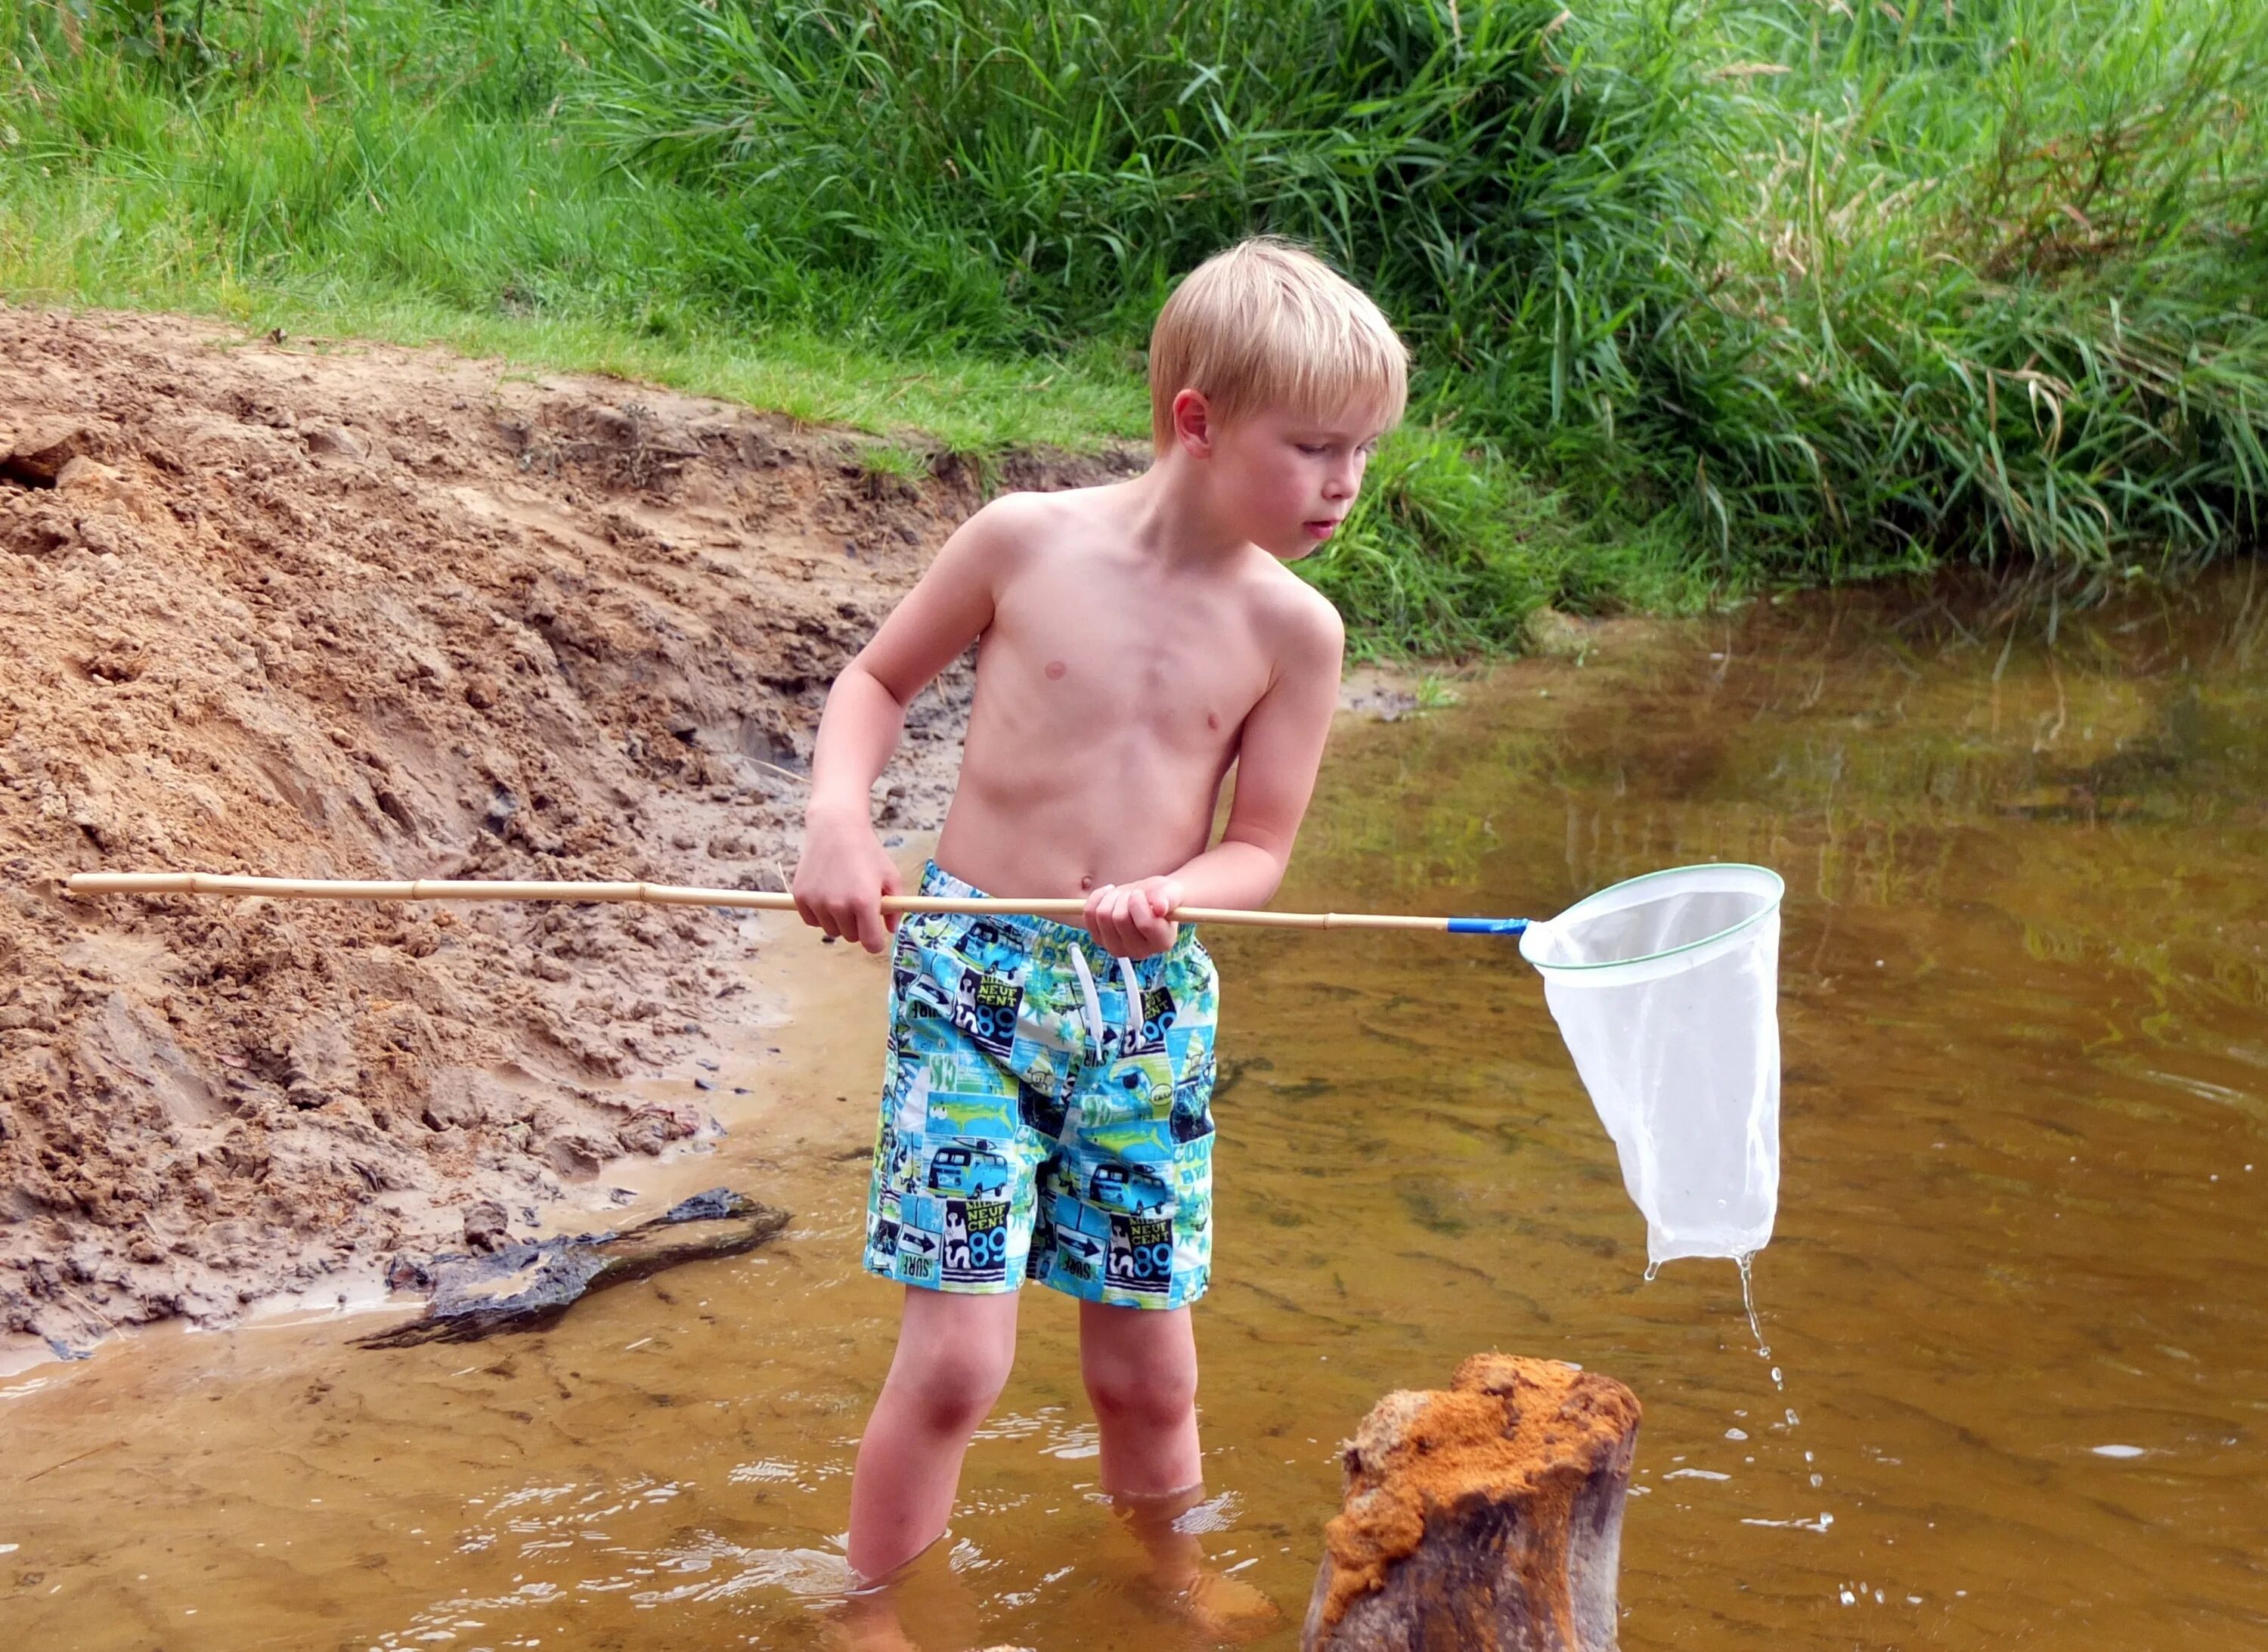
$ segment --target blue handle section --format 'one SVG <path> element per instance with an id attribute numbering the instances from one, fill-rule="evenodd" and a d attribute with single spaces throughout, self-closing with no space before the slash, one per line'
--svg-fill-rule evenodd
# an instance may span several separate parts
<path id="1" fill-rule="evenodd" d="M 1452 917 L 1447 921 L 1447 931 L 1452 933 L 1484 934 L 1512 937 L 1521 935 L 1529 926 L 1531 920 L 1522 918 L 1464 918 Z"/>

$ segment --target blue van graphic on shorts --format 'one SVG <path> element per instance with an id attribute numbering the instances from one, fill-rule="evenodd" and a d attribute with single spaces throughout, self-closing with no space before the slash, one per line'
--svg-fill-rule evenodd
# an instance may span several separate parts
<path id="1" fill-rule="evenodd" d="M 932 1191 L 975 1198 L 997 1193 L 1007 1188 L 1012 1179 L 1012 1167 L 1006 1157 L 982 1147 L 946 1147 L 935 1150 L 930 1156 L 929 1182 Z"/>

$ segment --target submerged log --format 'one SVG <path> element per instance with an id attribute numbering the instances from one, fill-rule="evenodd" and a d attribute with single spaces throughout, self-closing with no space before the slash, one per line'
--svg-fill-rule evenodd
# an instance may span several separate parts
<path id="1" fill-rule="evenodd" d="M 660 1215 L 624 1230 L 502 1244 L 486 1255 L 446 1255 L 423 1270 L 431 1280 L 431 1294 L 424 1317 L 357 1339 L 358 1347 L 393 1348 L 433 1342 L 465 1342 L 502 1332 L 541 1329 L 556 1323 L 574 1302 L 599 1289 L 646 1277 L 689 1261 L 742 1254 L 777 1235 L 792 1221 L 792 1213 L 721 1188 L 685 1199 Z"/>
<path id="2" fill-rule="evenodd" d="M 1342 1512 L 1326 1526 L 1327 1546 L 1302 1633 L 1306 1652 L 1410 1652 L 1444 1646 L 1480 1652 L 1612 1652 L 1617 1644 L 1616 1579 L 1621 1526 L 1641 1407 L 1631 1391 L 1614 1379 L 1552 1361 L 1488 1353 L 1464 1361 L 1447 1391 L 1395 1391 L 1376 1405 L 1345 1450 L 1347 1482 Z"/>

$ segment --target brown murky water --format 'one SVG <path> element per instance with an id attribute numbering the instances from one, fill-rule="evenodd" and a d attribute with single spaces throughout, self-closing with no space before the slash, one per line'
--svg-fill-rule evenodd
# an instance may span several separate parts
<path id="1" fill-rule="evenodd" d="M 2239 576 L 2185 605 L 2061 616 L 2058 637 L 1973 635 L 1876 601 L 1757 613 L 1504 673 L 1458 708 L 1341 736 L 1285 904 L 1543 913 L 1631 872 L 1707 858 L 1762 860 L 1786 874 L 1785 1164 L 1778 1236 L 1756 1265 L 1766 1359 L 1752 1345 L 1730 1264 L 1677 1263 L 1643 1284 L 1643 1229 L 1524 967 L 1501 942 L 1227 934 L 1218 1287 L 1201 1313 L 1213 1557 L 1285 1603 L 1288 1647 L 1339 1486 L 1332 1446 L 1384 1390 L 1436 1383 L 1476 1347 L 1565 1357 L 1623 1377 L 1648 1408 L 1624 1557 L 1626 1648 L 2229 1648 L 2268 1646 L 2268 608 Z M 806 1007 L 776 1039 L 793 1061 L 725 1054 L 764 1104 L 715 1158 L 670 1170 L 679 1187 L 730 1180 L 801 1213 L 791 1239 L 760 1257 L 702 1265 L 595 1300 L 548 1334 L 379 1353 L 344 1346 L 370 1320 L 142 1340 L 0 1383 L 0 1641 L 26 1648 L 818 1646 L 856 1436 L 889 1356 L 894 1297 L 854 1271 L 864 1163 L 839 1156 L 867 1127 L 880 972 L 798 940 L 771 949 Z M 1094 1495 L 1094 1427 L 1078 1389 L 1069 1306 L 1034 1292 L 1018 1378 L 972 1454 L 952 1561 L 921 1583 L 930 1644 L 1136 1648 L 1186 1645 L 1141 1606 L 1132 1547 Z"/>

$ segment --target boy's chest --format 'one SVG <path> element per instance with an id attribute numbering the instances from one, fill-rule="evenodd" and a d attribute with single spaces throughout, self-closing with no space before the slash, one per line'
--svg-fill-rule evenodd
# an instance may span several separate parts
<path id="1" fill-rule="evenodd" d="M 1241 605 L 1226 600 L 1199 607 L 1137 582 L 1103 580 L 1037 580 L 1001 602 L 983 645 L 983 672 L 990 689 L 1013 696 L 1035 720 L 1072 719 L 1121 729 L 1136 725 L 1167 738 L 1204 747 L 1230 739 L 1268 685 L 1270 666 Z"/>

